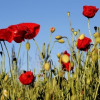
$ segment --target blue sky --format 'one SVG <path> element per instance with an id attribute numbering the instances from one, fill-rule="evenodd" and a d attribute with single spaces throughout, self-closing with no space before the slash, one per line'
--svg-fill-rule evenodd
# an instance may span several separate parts
<path id="1" fill-rule="evenodd" d="M 40 47 L 41 48 L 44 42 L 48 43 L 48 41 L 50 33 L 50 28 L 52 27 L 56 27 L 56 30 L 54 34 L 53 35 L 53 40 L 55 36 L 60 35 L 67 36 L 71 41 L 70 29 L 67 13 L 69 11 L 71 12 L 71 16 L 73 28 L 76 30 L 80 29 L 82 34 L 83 33 L 85 33 L 89 38 L 89 34 L 87 24 L 87 18 L 82 15 L 84 5 L 89 5 L 98 6 L 96 7 L 100 8 L 100 0 L 0 0 L 0 29 L 8 27 L 10 25 L 16 24 L 24 22 L 30 22 L 37 23 L 41 25 L 41 29 L 39 35 L 35 38 L 37 41 Z M 31 45 L 31 49 L 29 54 L 32 59 L 31 60 L 30 66 L 32 69 L 32 71 L 35 67 L 38 71 L 38 67 L 40 70 L 40 66 L 37 64 L 39 63 L 37 55 L 38 53 L 36 46 L 32 40 L 30 40 Z M 52 56 L 54 60 L 54 62 L 55 64 L 58 60 L 56 56 L 57 53 L 62 52 L 65 50 L 68 50 L 68 46 L 65 42 L 65 44 L 59 44 L 57 43 L 52 53 Z M 91 19 L 91 28 L 93 34 L 94 32 L 93 27 L 96 26 L 100 26 L 100 10 L 99 10 L 95 17 Z M 22 43 L 21 58 L 23 62 L 22 69 L 26 69 L 26 55 L 25 42 Z M 14 42 L 12 43 L 10 44 L 11 43 L 7 43 L 8 48 L 10 53 L 11 51 L 12 44 L 16 45 L 15 46 L 16 52 L 18 51 L 19 44 L 18 44 Z"/>

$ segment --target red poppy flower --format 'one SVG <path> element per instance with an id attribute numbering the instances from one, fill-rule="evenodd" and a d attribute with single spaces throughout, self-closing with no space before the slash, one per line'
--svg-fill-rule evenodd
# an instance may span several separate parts
<path id="1" fill-rule="evenodd" d="M 34 73 L 30 71 L 26 71 L 28 72 L 25 72 L 22 74 L 21 75 L 19 78 L 20 82 L 25 85 L 28 85 L 34 82 L 35 78 L 33 74 Z"/>
<path id="2" fill-rule="evenodd" d="M 27 28 L 16 25 L 12 25 L 8 27 L 11 32 L 12 32 L 13 36 L 13 40 L 18 43 L 19 43 L 23 41 L 24 41 L 25 34 L 27 33 L 26 30 L 26 29 Z"/>
<path id="3" fill-rule="evenodd" d="M 88 18 L 93 18 L 99 9 L 100 8 L 96 8 L 96 6 L 83 6 L 83 15 Z"/>
<path id="4" fill-rule="evenodd" d="M 66 51 L 64 51 L 64 55 L 65 54 L 69 56 L 71 55 Z"/>
<path id="5" fill-rule="evenodd" d="M 12 42 L 13 40 L 13 35 L 11 31 L 7 28 L 5 29 L 0 29 L 0 41 L 4 40 L 3 41 L 5 40 L 9 42 Z"/>
<path id="6" fill-rule="evenodd" d="M 78 49 L 80 50 L 87 51 L 89 49 L 90 45 L 90 44 L 92 41 L 90 38 L 86 37 L 83 38 L 85 39 L 78 39 L 77 46 Z"/>
<path id="7" fill-rule="evenodd" d="M 13 40 L 18 43 L 20 43 L 26 39 L 31 39 L 35 38 L 38 34 L 40 30 L 40 25 L 35 23 L 20 23 L 22 24 L 12 25 L 5 29 L 1 29 L 0 32 L 0 40 L 5 40 L 9 42 L 12 42 Z"/>
<path id="8" fill-rule="evenodd" d="M 27 30 L 26 28 L 27 34 L 25 34 L 25 39 L 32 39 L 37 36 L 40 30 L 40 25 L 35 23 L 23 23 L 18 25 L 21 25 L 27 28 Z"/>
<path id="9" fill-rule="evenodd" d="M 14 34 L 14 41 L 18 43 L 22 42 L 23 41 L 25 40 L 23 39 L 32 39 L 37 36 L 40 30 L 40 25 L 35 23 L 20 23 L 22 24 L 13 25 L 7 28 L 10 28 L 11 30 Z"/>
<path id="10" fill-rule="evenodd" d="M 71 62 L 67 62 L 69 63 L 63 63 L 62 65 L 63 67 L 61 68 L 65 71 L 69 71 L 73 70 L 74 67 L 71 67 Z"/>

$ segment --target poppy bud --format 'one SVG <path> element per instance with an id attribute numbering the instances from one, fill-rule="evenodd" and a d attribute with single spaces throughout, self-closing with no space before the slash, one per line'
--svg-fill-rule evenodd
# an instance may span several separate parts
<path id="1" fill-rule="evenodd" d="M 74 32 L 74 28 L 71 28 L 71 31 Z"/>
<path id="2" fill-rule="evenodd" d="M 94 32 L 94 36 L 95 38 L 100 37 L 100 33 L 96 32 L 95 34 Z"/>
<path id="3" fill-rule="evenodd" d="M 66 42 L 62 39 L 58 40 L 59 43 L 63 43 Z"/>
<path id="4" fill-rule="evenodd" d="M 26 44 L 26 49 L 29 50 L 30 50 L 30 43 L 28 41 Z"/>
<path id="5" fill-rule="evenodd" d="M 60 36 L 56 36 L 56 38 L 57 40 L 62 39 L 62 36 L 58 35 Z"/>
<path id="6" fill-rule="evenodd" d="M 74 35 L 77 35 L 79 33 L 76 31 L 74 31 Z"/>
<path id="7" fill-rule="evenodd" d="M 49 71 L 51 69 L 51 65 L 50 62 L 46 62 L 44 65 L 44 69 L 47 71 Z"/>
<path id="8" fill-rule="evenodd" d="M 100 37 L 97 37 L 96 39 L 96 43 L 100 43 Z"/>
<path id="9" fill-rule="evenodd" d="M 6 75 L 4 79 L 5 83 L 9 78 L 9 75 Z"/>
<path id="10" fill-rule="evenodd" d="M 59 53 L 58 52 L 57 57 L 60 58 L 61 54 Z"/>
<path id="11" fill-rule="evenodd" d="M 62 63 L 68 63 L 70 61 L 70 57 L 68 55 L 64 54 L 62 55 L 61 55 L 60 59 Z"/>
<path id="12" fill-rule="evenodd" d="M 68 12 L 67 15 L 70 16 L 70 12 Z"/>
<path id="13" fill-rule="evenodd" d="M 3 95 L 6 97 L 8 97 L 8 91 L 7 90 L 3 90 Z"/>
<path id="14" fill-rule="evenodd" d="M 53 27 L 50 29 L 51 33 L 55 32 L 56 28 L 54 27 Z"/>
<path id="15" fill-rule="evenodd" d="M 83 35 L 82 33 L 79 38 L 81 40 L 83 40 L 85 37 L 84 33 Z"/>

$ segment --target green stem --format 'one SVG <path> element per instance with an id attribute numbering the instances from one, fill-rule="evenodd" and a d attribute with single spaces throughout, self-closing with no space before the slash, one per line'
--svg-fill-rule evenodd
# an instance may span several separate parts
<path id="1" fill-rule="evenodd" d="M 3 46 L 0 40 L 0 43 L 2 51 L 5 51 L 3 50 Z"/>
<path id="2" fill-rule="evenodd" d="M 100 84 L 100 83 L 98 83 L 95 95 L 94 96 L 94 100 L 96 100 L 97 94 L 98 96 L 98 91 Z"/>
<path id="3" fill-rule="evenodd" d="M 17 60 L 19 57 L 22 45 L 22 43 L 20 43 L 20 46 L 18 51 L 18 55 Z"/>
<path id="4" fill-rule="evenodd" d="M 10 57 L 8 49 L 6 45 L 5 41 L 3 41 L 5 47 L 8 55 L 9 62 L 10 72 L 11 72 L 10 60 Z"/>
<path id="5" fill-rule="evenodd" d="M 94 42 L 94 41 L 92 37 L 92 33 L 90 29 L 90 19 L 88 17 L 88 27 L 89 33 L 91 37 L 93 44 Z"/>
<path id="6" fill-rule="evenodd" d="M 29 69 L 29 61 L 28 50 L 27 51 L 27 72 Z"/>
<path id="7" fill-rule="evenodd" d="M 41 55 L 41 51 L 37 42 L 34 38 L 33 41 L 34 41 L 36 45 L 38 50 L 39 50 L 39 51 Z"/>

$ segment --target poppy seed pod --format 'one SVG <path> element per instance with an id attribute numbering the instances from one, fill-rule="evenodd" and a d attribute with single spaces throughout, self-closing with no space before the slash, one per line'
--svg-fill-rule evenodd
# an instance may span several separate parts
<path id="1" fill-rule="evenodd" d="M 85 37 L 84 33 L 83 35 L 82 33 L 79 38 L 81 40 L 83 40 Z"/>
<path id="2" fill-rule="evenodd" d="M 26 48 L 29 52 L 30 48 L 30 43 L 28 41 L 26 44 Z"/>
<path id="3" fill-rule="evenodd" d="M 56 36 L 55 40 L 56 38 L 58 40 L 63 38 L 63 37 L 59 35 L 60 36 Z"/>
<path id="4" fill-rule="evenodd" d="M 50 62 L 46 62 L 44 65 L 44 69 L 47 71 L 49 71 L 51 69 L 51 65 Z"/>
<path id="5" fill-rule="evenodd" d="M 58 40 L 59 43 L 63 43 L 66 42 L 62 39 Z"/>
<path id="6" fill-rule="evenodd" d="M 60 61 L 63 63 L 68 63 L 70 61 L 70 57 L 68 55 L 64 54 L 62 56 L 61 54 Z"/>

